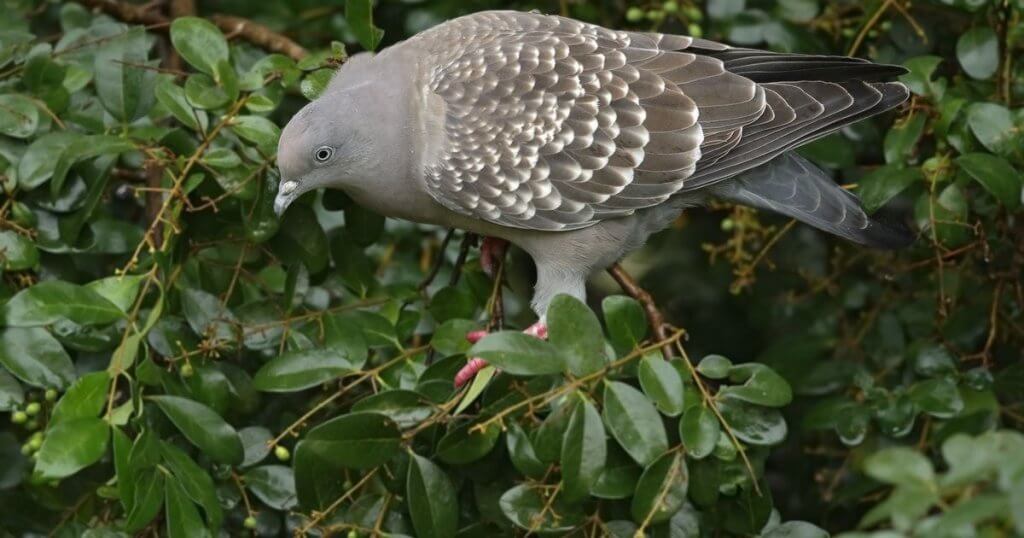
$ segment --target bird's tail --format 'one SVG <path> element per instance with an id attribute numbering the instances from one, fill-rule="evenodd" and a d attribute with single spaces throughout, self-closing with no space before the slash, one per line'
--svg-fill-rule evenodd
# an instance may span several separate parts
<path id="1" fill-rule="evenodd" d="M 765 164 L 711 187 L 712 194 L 722 199 L 779 213 L 854 242 L 872 247 L 889 249 L 902 248 L 913 242 L 914 234 L 901 224 L 883 221 L 867 215 L 857 197 L 839 186 L 817 166 L 793 152 L 787 152 Z"/>

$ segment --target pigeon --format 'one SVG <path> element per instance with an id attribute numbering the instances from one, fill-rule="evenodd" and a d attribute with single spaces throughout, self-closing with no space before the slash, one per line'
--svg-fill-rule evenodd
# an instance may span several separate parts
<path id="1" fill-rule="evenodd" d="M 531 304 L 540 321 L 529 332 L 542 338 L 547 305 L 560 293 L 585 301 L 585 281 L 590 274 L 612 265 L 676 219 L 686 209 L 721 200 L 772 211 L 867 247 L 899 248 L 914 240 L 905 227 L 868 216 L 857 198 L 794 150 L 852 123 L 897 107 L 909 97 L 906 85 L 891 80 L 907 70 L 851 57 L 768 52 L 679 35 L 610 29 L 565 17 L 514 11 L 484 11 L 447 21 L 376 53 L 357 53 L 341 66 L 320 96 L 297 112 L 282 131 L 276 156 L 281 178 L 273 209 L 279 216 L 300 195 L 319 188 L 341 189 L 358 204 L 388 217 L 465 230 L 485 237 L 482 259 L 509 242 L 531 255 L 538 277 Z M 456 380 L 464 382 L 486 363 L 473 358 Z"/>

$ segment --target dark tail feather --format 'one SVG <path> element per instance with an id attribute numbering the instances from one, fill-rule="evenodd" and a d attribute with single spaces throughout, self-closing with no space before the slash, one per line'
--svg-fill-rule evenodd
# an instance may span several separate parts
<path id="1" fill-rule="evenodd" d="M 814 80 L 818 81 L 841 82 L 857 80 L 868 82 L 890 80 L 909 71 L 903 67 L 896 65 L 878 64 L 859 58 L 839 56 L 776 53 L 752 49 L 732 48 L 720 51 L 710 51 L 706 53 L 722 60 L 726 69 L 733 73 L 741 75 L 759 83 Z"/>
<path id="2" fill-rule="evenodd" d="M 759 167 L 712 187 L 713 194 L 725 200 L 772 211 L 791 217 L 819 229 L 860 244 L 877 248 L 894 249 L 905 247 L 914 242 L 915 236 L 909 229 L 897 223 L 868 216 L 863 209 L 858 198 L 840 187 L 819 168 L 793 152 L 788 152 Z"/>

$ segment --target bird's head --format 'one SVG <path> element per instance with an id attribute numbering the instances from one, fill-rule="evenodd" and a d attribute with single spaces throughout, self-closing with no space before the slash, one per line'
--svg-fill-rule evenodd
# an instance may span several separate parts
<path id="1" fill-rule="evenodd" d="M 394 105 L 387 102 L 394 97 L 381 89 L 379 80 L 370 73 L 370 57 L 361 58 L 357 55 L 342 67 L 322 95 L 295 114 L 283 130 L 278 143 L 277 162 L 280 172 L 280 182 L 273 209 L 278 216 L 282 215 L 289 205 L 304 193 L 324 187 L 348 190 L 360 188 L 385 173 L 393 173 L 389 155 L 395 143 L 396 118 L 392 117 Z"/>

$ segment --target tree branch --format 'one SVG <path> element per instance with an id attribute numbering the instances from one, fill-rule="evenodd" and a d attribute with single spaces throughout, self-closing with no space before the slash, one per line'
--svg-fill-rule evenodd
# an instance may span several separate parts
<path id="1" fill-rule="evenodd" d="M 307 54 L 307 50 L 289 38 L 272 30 L 268 27 L 241 17 L 222 14 L 213 14 L 208 18 L 227 34 L 238 37 L 272 52 L 282 53 L 298 61 Z M 79 3 L 89 8 L 98 10 L 124 22 L 149 26 L 151 29 L 166 32 L 172 19 L 168 18 L 146 6 L 125 3 L 114 0 L 75 0 Z M 194 2 L 190 0 L 173 0 L 171 6 L 172 15 L 179 16 L 194 11 Z"/>
<path id="2" fill-rule="evenodd" d="M 656 341 L 666 341 L 668 337 L 665 328 L 664 318 L 654 301 L 653 297 L 636 282 L 633 278 L 618 262 L 606 269 L 609 274 L 629 296 L 635 299 L 642 305 Z M 667 360 L 672 357 L 671 347 L 666 344 L 661 349 Z"/>
<path id="3" fill-rule="evenodd" d="M 209 18 L 228 35 L 236 35 L 255 45 L 259 46 L 269 51 L 283 54 L 297 61 L 305 56 L 307 52 L 304 48 L 287 37 L 270 29 L 266 26 L 238 16 L 219 14 L 213 14 Z"/>

